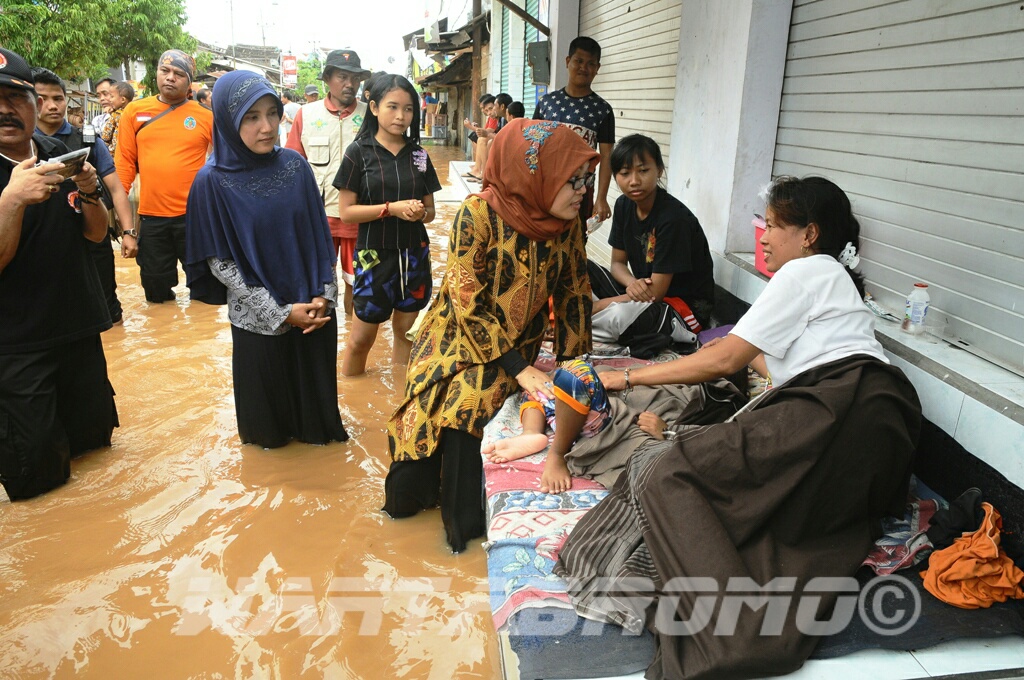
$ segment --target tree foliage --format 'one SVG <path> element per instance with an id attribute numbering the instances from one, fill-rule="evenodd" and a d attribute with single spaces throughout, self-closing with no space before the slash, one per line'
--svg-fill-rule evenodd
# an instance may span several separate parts
<path id="1" fill-rule="evenodd" d="M 51 0 L 45 3 L 34 0 L 3 0 L 0 10 L 0 45 L 19 53 L 32 65 L 44 66 L 64 77 L 74 80 L 94 72 L 107 65 L 107 28 L 104 21 L 107 3 L 97 0 Z"/>
<path id="2" fill-rule="evenodd" d="M 154 73 L 156 61 L 165 50 L 173 48 L 192 53 L 196 46 L 196 40 L 182 29 L 187 17 L 184 0 L 107 0 L 108 60 L 111 65 L 124 65 L 127 69 L 131 63 L 137 60 L 147 65 L 147 77 L 144 81 L 148 88 L 155 89 Z"/>
<path id="3" fill-rule="evenodd" d="M 176 48 L 191 53 L 196 47 L 196 40 L 182 29 L 187 17 L 184 0 L 3 0 L 0 6 L 0 45 L 18 52 L 32 65 L 45 66 L 67 79 L 75 80 L 94 75 L 113 66 L 123 65 L 127 67 L 137 60 L 147 65 L 147 71 L 152 74 L 156 60 L 165 49 Z"/>
<path id="4" fill-rule="evenodd" d="M 211 68 L 214 55 L 206 51 L 199 51 L 195 54 L 196 68 L 196 73 L 199 74 L 207 73 Z"/>
<path id="5" fill-rule="evenodd" d="M 296 89 L 297 95 L 301 98 L 306 86 L 310 84 L 316 85 L 320 89 L 322 97 L 325 91 L 324 86 L 320 78 L 322 67 L 316 52 L 312 52 L 307 60 L 297 62 L 297 82 Z"/>

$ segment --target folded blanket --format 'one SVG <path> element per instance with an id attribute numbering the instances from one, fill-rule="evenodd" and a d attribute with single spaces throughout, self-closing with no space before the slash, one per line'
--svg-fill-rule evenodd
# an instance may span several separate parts
<path id="1" fill-rule="evenodd" d="M 925 559 L 933 547 L 925 532 L 929 528 L 932 516 L 946 503 L 935 500 L 912 499 L 907 505 L 906 515 L 902 518 L 888 517 L 883 519 L 883 536 L 877 540 L 863 563 L 879 575 L 887 575 L 904 568 L 913 566 Z"/>
<path id="2" fill-rule="evenodd" d="M 509 490 L 495 493 L 487 496 L 488 530 L 488 541 L 496 541 L 506 538 L 536 537 L 570 530 L 584 513 L 596 505 L 607 494 L 606 490 L 591 482 L 589 489 L 575 488 L 563 494 L 547 494 L 537 491 Z M 588 480 L 574 480 L 574 487 L 583 483 Z"/>
<path id="3" fill-rule="evenodd" d="M 496 629 L 500 629 L 512 614 L 528 607 L 553 607 L 573 610 L 566 591 L 566 583 L 551 571 L 567 535 L 564 531 L 537 537 L 506 539 L 485 543 L 484 547 L 488 554 L 488 572 L 492 613 Z"/>

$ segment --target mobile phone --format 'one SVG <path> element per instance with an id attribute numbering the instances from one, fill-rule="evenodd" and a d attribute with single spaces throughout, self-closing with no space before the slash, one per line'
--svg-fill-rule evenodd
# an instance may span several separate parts
<path id="1" fill-rule="evenodd" d="M 66 154 L 37 163 L 37 167 L 43 165 L 54 163 L 63 163 L 64 167 L 47 174 L 57 174 L 67 179 L 79 174 L 82 170 L 90 151 L 87 147 Z"/>

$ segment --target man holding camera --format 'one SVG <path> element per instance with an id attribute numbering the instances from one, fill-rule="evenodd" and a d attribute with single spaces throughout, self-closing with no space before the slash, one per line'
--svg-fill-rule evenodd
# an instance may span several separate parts
<path id="1" fill-rule="evenodd" d="M 122 224 L 132 225 L 132 210 L 127 196 L 120 184 L 113 161 L 103 140 L 98 138 L 94 129 L 89 128 L 84 131 L 72 126 L 65 118 L 68 105 L 65 82 L 49 69 L 37 67 L 32 69 L 38 101 L 38 116 L 36 131 L 59 140 L 72 152 L 86 147 L 90 149 L 89 159 L 95 168 L 105 191 L 104 202 L 108 209 L 116 213 Z M 116 292 L 115 265 L 113 252 L 109 240 L 96 244 L 89 244 L 89 250 L 99 275 L 104 297 L 112 322 L 117 325 L 122 322 L 123 311 Z M 122 256 L 134 256 L 135 240 L 129 235 L 124 238 L 122 244 Z"/>
<path id="2" fill-rule="evenodd" d="M 86 241 L 99 242 L 107 237 L 107 211 L 100 199 L 97 173 L 88 162 L 71 178 L 62 177 L 63 164 L 49 161 L 67 152 L 62 142 L 34 133 L 38 106 L 31 73 L 22 56 L 0 47 L 0 320 L 0 458 L 0 481 L 12 501 L 33 497 L 65 483 L 70 473 L 70 458 L 94 448 L 108 446 L 117 415 L 99 334 L 111 326 L 97 275 L 86 248 Z"/>

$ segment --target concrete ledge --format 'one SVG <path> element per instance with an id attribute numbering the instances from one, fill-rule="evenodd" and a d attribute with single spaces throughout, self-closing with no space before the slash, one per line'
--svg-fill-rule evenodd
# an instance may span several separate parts
<path id="1" fill-rule="evenodd" d="M 479 192 L 482 188 L 482 184 L 469 182 L 464 176 L 473 165 L 472 161 L 449 161 L 449 186 L 444 189 L 444 199 L 434 199 L 461 202 L 472 193 Z"/>
<path id="2" fill-rule="evenodd" d="M 970 453 L 995 469 L 1016 486 L 1024 489 L 1024 377 L 1003 368 L 932 335 L 911 336 L 901 332 L 897 323 L 876 319 L 876 334 L 890 360 L 903 370 L 918 391 L 925 417 L 953 438 Z M 713 254 L 716 284 L 748 304 L 752 303 L 767 284 L 767 279 L 754 268 L 752 254 Z"/>

